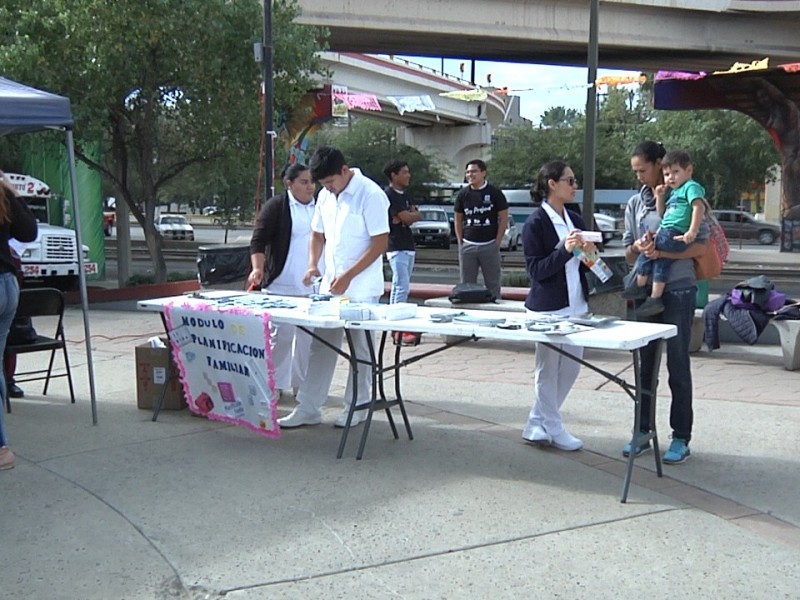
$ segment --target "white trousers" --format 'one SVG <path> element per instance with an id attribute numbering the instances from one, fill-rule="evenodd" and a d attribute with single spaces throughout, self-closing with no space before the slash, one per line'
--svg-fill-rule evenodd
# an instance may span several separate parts
<path id="1" fill-rule="evenodd" d="M 313 339 L 310 350 L 309 361 L 310 367 L 296 397 L 298 404 L 296 410 L 310 417 L 320 416 L 322 407 L 326 402 L 339 355 L 317 339 Z M 351 330 L 355 355 L 367 361 L 367 364 L 358 364 L 357 390 L 358 394 L 356 404 L 361 405 L 370 402 L 372 391 L 372 375 L 370 367 L 370 357 L 367 341 L 367 335 L 371 336 L 374 348 L 375 337 L 373 332 Z M 341 347 L 344 336 L 344 329 L 325 329 L 317 328 L 315 334 L 337 348 Z M 343 402 L 345 408 L 349 407 L 352 400 L 353 371 L 350 369 Z"/>
<path id="2" fill-rule="evenodd" d="M 573 360 L 538 342 L 535 351 L 535 401 L 530 411 L 527 424 L 522 435 L 529 438 L 536 426 L 542 427 L 546 432 L 552 436 L 558 435 L 564 431 L 560 410 L 580 371 L 581 365 Z M 557 345 L 563 350 L 578 358 L 583 358 L 583 347 L 569 345 Z"/>
<path id="3" fill-rule="evenodd" d="M 309 362 L 309 355 L 312 337 L 295 326 L 287 324 L 278 324 L 273 327 L 272 340 L 272 352 L 275 386 L 279 390 L 289 390 L 295 387 L 299 388 L 306 376 Z"/>

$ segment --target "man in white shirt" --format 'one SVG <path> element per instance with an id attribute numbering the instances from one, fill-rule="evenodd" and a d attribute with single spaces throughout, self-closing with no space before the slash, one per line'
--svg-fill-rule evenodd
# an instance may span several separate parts
<path id="1" fill-rule="evenodd" d="M 309 163 L 313 179 L 323 186 L 318 196 L 313 218 L 308 267 L 305 276 L 306 284 L 321 275 L 318 265 L 324 249 L 325 257 L 325 271 L 319 292 L 347 296 L 351 302 L 378 303 L 384 291 L 382 257 L 387 248 L 389 227 L 388 216 L 389 200 L 381 188 L 358 170 L 348 167 L 341 150 L 324 145 L 315 152 Z M 282 429 L 320 424 L 321 409 L 326 400 L 333 377 L 338 354 L 317 339 L 313 339 L 309 361 L 311 367 L 297 394 L 298 405 L 289 415 L 277 420 Z M 358 373 L 356 406 L 369 404 L 372 392 L 372 375 L 369 369 L 361 368 Z M 368 332 L 351 331 L 356 357 L 369 363 L 370 358 L 367 341 Z M 338 427 L 346 426 L 352 395 L 353 374 L 351 369 L 344 397 L 344 410 L 334 423 Z M 336 348 L 341 346 L 344 330 L 319 329 L 314 333 Z M 353 414 L 351 426 L 359 424 L 365 416 L 362 410 Z"/>

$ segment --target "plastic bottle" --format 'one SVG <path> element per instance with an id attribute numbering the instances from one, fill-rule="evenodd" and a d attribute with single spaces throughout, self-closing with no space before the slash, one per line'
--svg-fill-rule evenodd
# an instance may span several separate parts
<path id="1" fill-rule="evenodd" d="M 596 252 L 588 253 L 576 247 L 573 251 L 573 254 L 593 272 L 603 284 L 613 276 L 613 272 L 603 259 L 598 256 Z"/>

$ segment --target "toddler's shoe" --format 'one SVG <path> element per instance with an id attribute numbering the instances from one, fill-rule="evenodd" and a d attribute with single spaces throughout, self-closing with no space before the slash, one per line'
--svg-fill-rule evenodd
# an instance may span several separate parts
<path id="1" fill-rule="evenodd" d="M 636 315 L 639 317 L 652 317 L 665 311 L 665 307 L 661 298 L 648 297 L 636 310 Z"/>
<path id="2" fill-rule="evenodd" d="M 627 299 L 640 300 L 647 298 L 648 294 L 648 286 L 638 286 L 634 280 L 632 284 L 627 286 L 626 287 L 623 292 L 623 297 Z"/>

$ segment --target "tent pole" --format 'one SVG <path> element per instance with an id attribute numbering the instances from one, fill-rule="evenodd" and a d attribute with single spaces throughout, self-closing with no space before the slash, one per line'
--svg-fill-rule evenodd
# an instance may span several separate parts
<path id="1" fill-rule="evenodd" d="M 66 129 L 67 144 L 74 215 L 76 224 L 77 248 L 79 271 L 80 293 L 84 324 L 87 364 L 89 379 L 92 419 L 95 426 L 98 422 L 91 343 L 91 339 L 88 312 L 88 302 L 85 270 L 82 249 L 81 223 L 78 196 L 73 135 L 71 129 Z"/>

